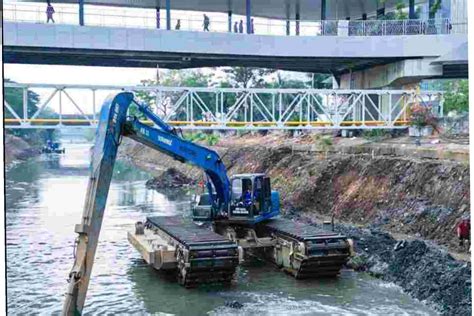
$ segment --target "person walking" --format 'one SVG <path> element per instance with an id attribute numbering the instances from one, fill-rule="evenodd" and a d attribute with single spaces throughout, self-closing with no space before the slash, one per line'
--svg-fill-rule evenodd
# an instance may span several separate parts
<path id="1" fill-rule="evenodd" d="M 238 29 L 238 23 L 237 20 L 234 24 L 234 33 L 238 33 L 239 32 Z"/>
<path id="2" fill-rule="evenodd" d="M 209 17 L 205 14 L 202 16 L 204 16 L 203 25 L 203 29 L 204 31 L 208 31 L 209 32 L 210 21 Z"/>
<path id="3" fill-rule="evenodd" d="M 250 32 L 248 33 L 253 34 L 254 34 L 254 20 L 252 17 L 250 25 Z"/>
<path id="4" fill-rule="evenodd" d="M 240 20 L 239 27 L 239 33 L 243 33 L 243 20 Z"/>
<path id="5" fill-rule="evenodd" d="M 179 18 L 177 21 L 176 27 L 175 25 L 175 30 L 180 30 L 181 24 L 180 19 Z"/>
<path id="6" fill-rule="evenodd" d="M 53 7 L 50 2 L 49 0 L 47 3 L 46 16 L 47 14 L 47 22 L 48 24 L 51 19 L 52 23 L 56 23 L 55 22 L 53 18 L 53 14 L 55 13 L 55 11 Z"/>

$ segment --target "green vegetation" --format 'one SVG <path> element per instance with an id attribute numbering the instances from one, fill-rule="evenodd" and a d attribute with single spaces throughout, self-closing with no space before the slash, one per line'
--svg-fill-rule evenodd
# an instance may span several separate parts
<path id="1" fill-rule="evenodd" d="M 391 136 L 390 132 L 385 130 L 377 129 L 373 129 L 371 130 L 365 130 L 362 132 L 362 136 L 364 139 L 371 140 L 375 141 L 384 139 L 390 136 Z"/>
<path id="2" fill-rule="evenodd" d="M 333 144 L 333 138 L 331 135 L 327 135 L 315 134 L 312 136 L 313 140 L 318 148 L 323 151 L 328 151 L 331 147 Z"/>
<path id="3" fill-rule="evenodd" d="M 397 20 L 403 20 L 408 19 L 408 13 L 406 12 L 405 11 L 406 6 L 404 2 L 403 1 L 399 1 L 396 5 L 395 18 Z"/>
<path id="4" fill-rule="evenodd" d="M 198 133 L 187 133 L 183 135 L 185 139 L 194 142 L 205 142 L 207 145 L 212 146 L 216 145 L 219 141 L 220 137 L 218 135 L 214 134 L 209 134 L 201 132 L 196 132 Z"/>
<path id="5" fill-rule="evenodd" d="M 430 18 L 435 16 L 437 12 L 441 7 L 441 0 L 436 0 L 432 5 L 430 8 Z"/>
<path id="6" fill-rule="evenodd" d="M 451 111 L 455 111 L 459 113 L 469 112 L 469 91 L 468 80 L 449 80 L 444 85 L 445 94 L 444 107 L 444 113 L 446 114 Z"/>

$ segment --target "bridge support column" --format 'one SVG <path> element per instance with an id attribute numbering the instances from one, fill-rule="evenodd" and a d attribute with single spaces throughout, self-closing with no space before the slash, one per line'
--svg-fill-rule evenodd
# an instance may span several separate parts
<path id="1" fill-rule="evenodd" d="M 300 8 L 299 1 L 297 1 L 295 9 L 295 32 L 297 36 L 300 35 Z"/>
<path id="2" fill-rule="evenodd" d="M 232 11 L 228 11 L 228 32 L 230 32 L 231 34 L 232 30 Z"/>
<path id="3" fill-rule="evenodd" d="M 166 26 L 167 30 L 171 30 L 171 15 L 170 0 L 166 0 Z"/>
<path id="4" fill-rule="evenodd" d="M 246 0 L 246 28 L 247 34 L 250 34 L 251 32 L 251 0 Z"/>
<path id="5" fill-rule="evenodd" d="M 83 26 L 84 24 L 84 0 L 79 0 L 79 25 Z"/>
<path id="6" fill-rule="evenodd" d="M 290 34 L 290 5 L 287 1 L 286 6 L 286 35 L 289 36 Z"/>
<path id="7" fill-rule="evenodd" d="M 326 0 L 321 0 L 321 19 L 322 21 L 327 19 L 327 7 Z"/>
<path id="8" fill-rule="evenodd" d="M 160 7 L 157 7 L 156 10 L 156 28 L 159 29 L 160 29 Z"/>
<path id="9" fill-rule="evenodd" d="M 415 0 L 409 0 L 409 19 L 416 19 L 417 17 L 416 18 L 415 5 Z"/>

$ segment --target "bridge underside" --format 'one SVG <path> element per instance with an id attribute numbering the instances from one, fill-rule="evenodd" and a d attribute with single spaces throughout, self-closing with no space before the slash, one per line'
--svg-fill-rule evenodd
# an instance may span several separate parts
<path id="1" fill-rule="evenodd" d="M 237 66 L 271 68 L 285 70 L 307 72 L 339 74 L 347 72 L 350 67 L 353 71 L 370 68 L 374 66 L 388 64 L 405 58 L 386 57 L 376 58 L 364 58 L 301 57 L 263 56 L 240 55 L 200 54 L 113 50 L 52 48 L 42 48 L 27 46 L 4 46 L 3 55 L 4 63 L 65 65 L 125 67 L 156 68 L 158 64 L 161 68 L 176 69 L 228 66 Z"/>

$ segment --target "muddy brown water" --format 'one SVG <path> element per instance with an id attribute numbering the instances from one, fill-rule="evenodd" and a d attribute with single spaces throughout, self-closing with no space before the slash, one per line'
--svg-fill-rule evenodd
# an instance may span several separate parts
<path id="1" fill-rule="evenodd" d="M 145 181 L 151 176 L 123 162 L 118 162 L 115 169 L 91 281 L 84 311 L 91 314 L 238 315 L 436 315 L 433 309 L 411 298 L 394 285 L 382 282 L 367 275 L 346 270 L 336 279 L 298 281 L 276 269 L 271 265 L 257 261 L 249 262 L 239 268 L 235 281 L 230 287 L 214 286 L 188 290 L 181 287 L 171 278 L 148 267 L 127 241 L 126 230 L 132 229 L 135 222 L 149 215 L 171 215 L 188 213 L 190 196 L 180 190 L 162 194 L 145 188 Z M 11 166 L 6 173 L 7 306 L 10 315 L 35 314 L 60 314 L 67 283 L 66 279 L 73 262 L 74 225 L 80 221 L 88 179 L 88 155 L 90 144 L 66 144 L 66 154 L 43 156 Z M 225 304 L 236 301 L 244 305 L 241 309 L 233 309 Z"/>

